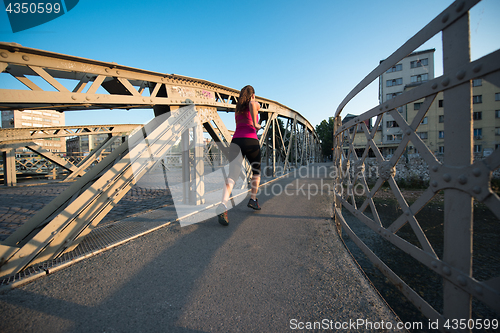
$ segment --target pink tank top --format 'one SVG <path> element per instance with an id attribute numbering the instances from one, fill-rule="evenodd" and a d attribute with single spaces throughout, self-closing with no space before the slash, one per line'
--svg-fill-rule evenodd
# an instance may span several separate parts
<path id="1" fill-rule="evenodd" d="M 239 114 L 235 113 L 236 129 L 233 138 L 251 138 L 258 139 L 254 125 L 253 127 L 253 122 L 251 118 L 250 110 L 247 108 L 245 111 Z M 256 124 L 258 121 L 258 115 L 256 121 Z"/>

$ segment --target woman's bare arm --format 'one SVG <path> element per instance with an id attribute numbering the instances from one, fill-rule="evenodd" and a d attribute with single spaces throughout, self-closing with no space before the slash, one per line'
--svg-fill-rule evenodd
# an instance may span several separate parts
<path id="1" fill-rule="evenodd" d="M 258 112 L 260 108 L 260 104 L 259 103 L 255 101 L 251 101 L 249 106 L 250 110 L 250 114 L 252 119 L 253 125 L 256 129 L 257 132 L 260 128 L 261 130 L 261 126 L 256 120 L 258 116 Z"/>

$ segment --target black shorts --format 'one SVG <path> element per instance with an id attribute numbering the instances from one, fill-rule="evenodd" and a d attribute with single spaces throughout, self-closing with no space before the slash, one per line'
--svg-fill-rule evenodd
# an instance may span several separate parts
<path id="1" fill-rule="evenodd" d="M 238 178 L 241 171 L 242 159 L 244 157 L 246 157 L 252 168 L 253 175 L 260 175 L 261 165 L 261 153 L 259 141 L 257 139 L 249 138 L 233 138 L 229 148 L 229 159 L 230 163 L 229 178 L 236 182 Z"/>

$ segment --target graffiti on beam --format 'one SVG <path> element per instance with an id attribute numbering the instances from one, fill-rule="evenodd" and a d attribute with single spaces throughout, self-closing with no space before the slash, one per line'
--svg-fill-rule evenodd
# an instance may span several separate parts
<path id="1" fill-rule="evenodd" d="M 174 86 L 172 86 L 170 90 L 174 93 L 176 93 L 182 97 L 191 98 L 206 99 L 210 99 L 215 100 L 215 96 L 213 92 L 202 89 L 196 89 L 184 87 Z"/>

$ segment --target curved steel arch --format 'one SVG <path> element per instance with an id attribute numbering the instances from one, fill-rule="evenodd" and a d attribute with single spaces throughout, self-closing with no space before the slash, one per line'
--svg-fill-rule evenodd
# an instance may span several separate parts
<path id="1" fill-rule="evenodd" d="M 224 153 L 231 139 L 229 132 L 218 115 L 217 111 L 233 111 L 239 94 L 237 90 L 203 80 L 172 74 L 164 74 L 103 62 L 23 47 L 17 44 L 0 43 L 0 72 L 4 75 L 10 75 L 25 85 L 27 89 L 0 89 L 0 110 L 48 109 L 69 112 L 77 110 L 124 109 L 153 109 L 156 117 L 134 134 L 122 145 L 84 174 L 63 193 L 40 211 L 0 244 L 0 276 L 14 274 L 34 264 L 56 258 L 76 247 L 79 243 L 102 219 L 144 173 L 158 163 L 159 156 L 163 156 L 179 138 L 186 142 L 187 152 L 193 147 L 194 155 L 183 158 L 183 166 L 188 184 L 184 198 L 191 204 L 203 203 L 204 186 L 199 177 L 191 177 L 190 173 L 203 175 L 202 125 Z M 289 168 L 293 143 L 295 162 L 303 164 L 318 160 L 320 152 L 319 140 L 312 125 L 299 113 L 277 102 L 261 97 L 256 97 L 262 106 L 260 112 L 265 124 L 261 140 L 267 159 L 274 175 L 276 164 L 281 160 L 285 169 Z M 31 77 L 35 77 L 53 88 L 47 89 L 36 84 Z M 83 171 L 68 164 L 67 169 L 75 173 Z M 286 127 L 279 124 L 278 118 L 286 119 Z M 3 143 L 14 142 L 16 138 L 9 138 Z M 25 141 L 25 137 L 18 137 L 17 141 Z"/>
<path id="2" fill-rule="evenodd" d="M 233 111 L 239 94 L 238 90 L 204 80 L 173 74 L 165 74 L 119 65 L 115 63 L 104 62 L 30 48 L 13 43 L 0 43 L 0 68 L 3 73 L 8 73 L 25 85 L 28 89 L 0 89 L 0 110 L 47 109 L 62 111 L 99 109 L 149 109 L 155 106 L 183 106 L 194 103 L 199 106 L 216 107 L 218 111 Z M 295 119 L 316 137 L 314 127 L 300 113 L 278 102 L 261 97 L 256 97 L 262 106 L 261 111 L 275 114 L 287 118 Z M 34 83 L 28 76 L 39 76 L 57 91 L 45 90 Z M 57 79 L 75 82 L 71 91 Z"/>

